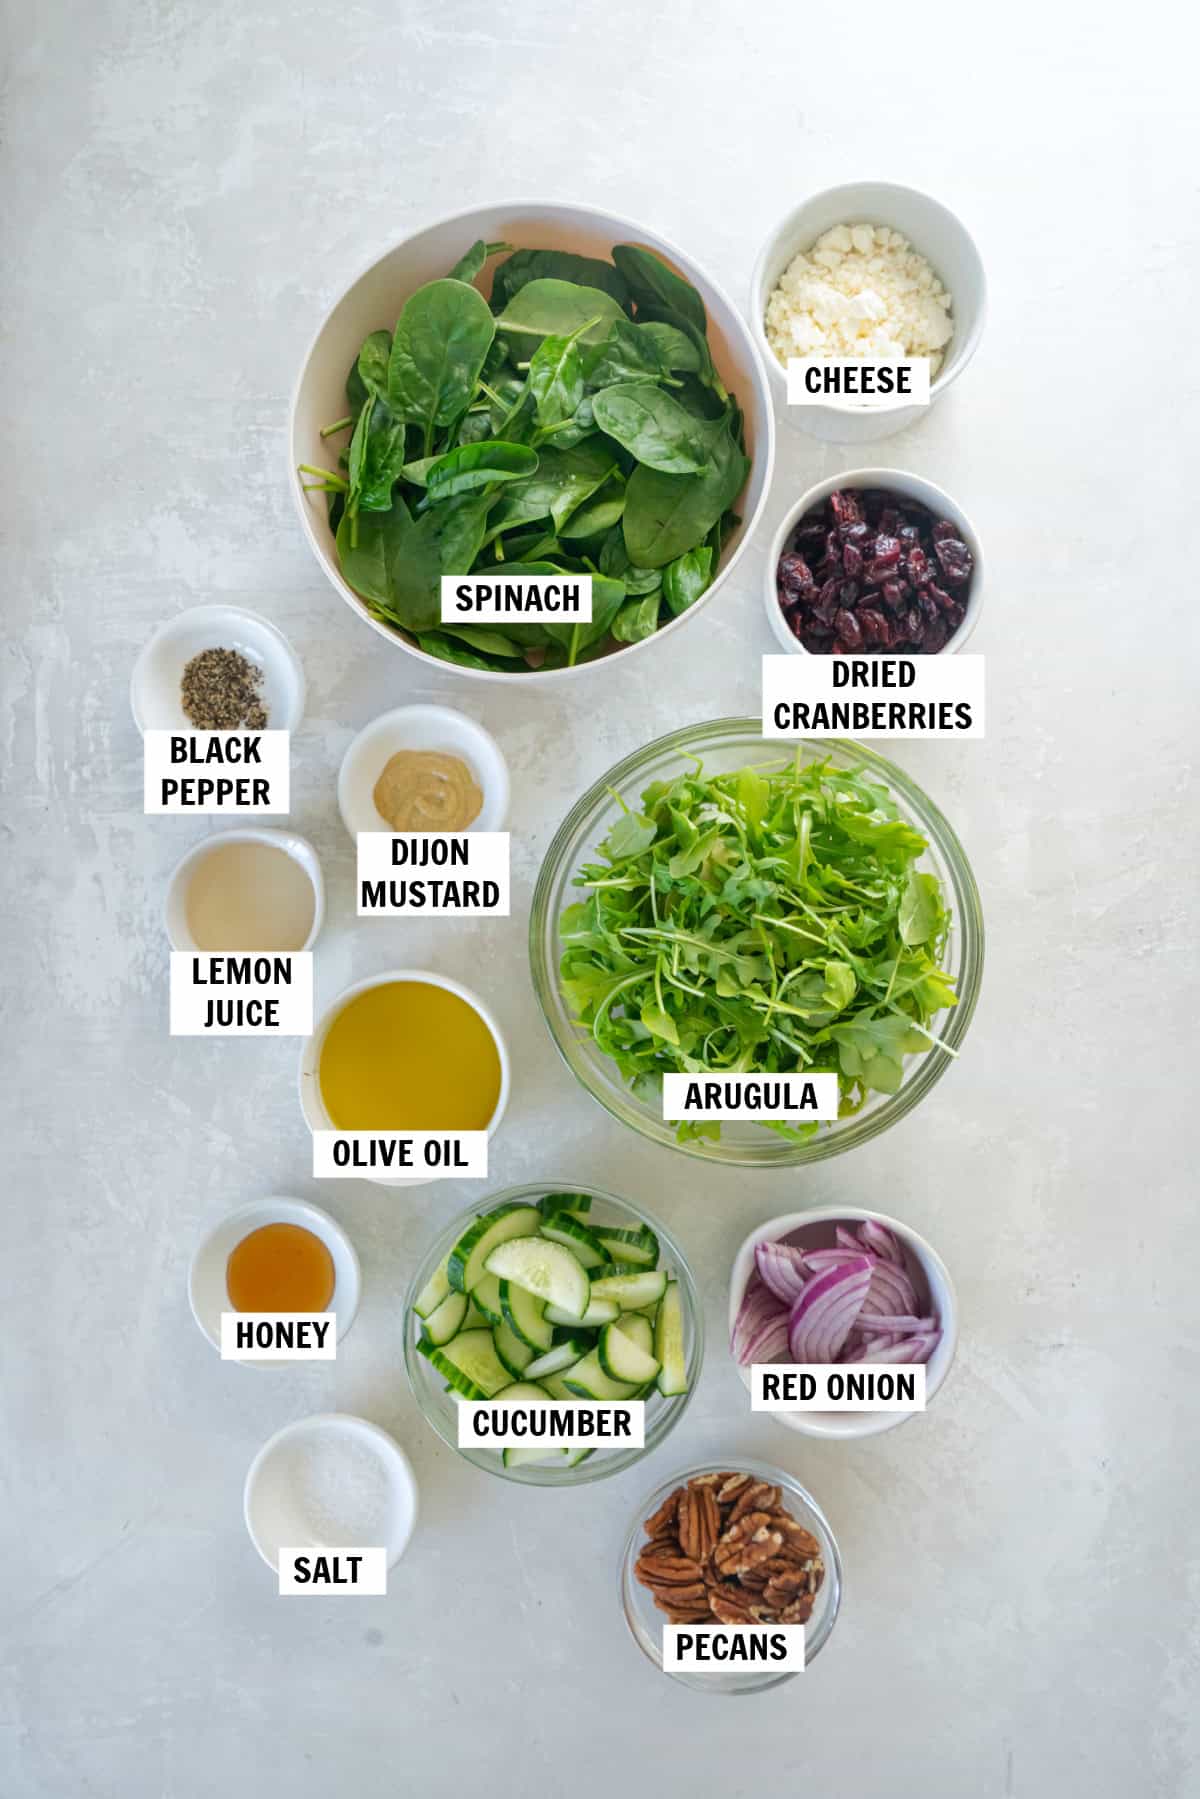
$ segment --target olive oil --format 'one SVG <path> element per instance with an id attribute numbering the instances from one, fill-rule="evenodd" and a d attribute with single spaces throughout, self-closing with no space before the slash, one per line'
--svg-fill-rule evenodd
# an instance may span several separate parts
<path id="1" fill-rule="evenodd" d="M 424 982 L 396 981 L 369 988 L 352 999 L 332 1021 L 319 1054 L 320 1093 L 333 1127 L 340 1130 L 483 1130 L 489 1125 L 499 1100 L 501 1083 L 500 1053 L 490 1029 L 472 1005 L 446 989 Z"/>

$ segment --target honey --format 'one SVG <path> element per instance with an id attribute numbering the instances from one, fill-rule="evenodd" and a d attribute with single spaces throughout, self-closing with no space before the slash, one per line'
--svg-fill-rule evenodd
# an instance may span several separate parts
<path id="1" fill-rule="evenodd" d="M 229 1300 L 235 1311 L 253 1313 L 318 1313 L 326 1310 L 333 1295 L 335 1279 L 334 1262 L 324 1243 L 313 1232 L 290 1223 L 274 1223 L 252 1231 L 235 1246 L 227 1261 L 226 1283 Z"/>

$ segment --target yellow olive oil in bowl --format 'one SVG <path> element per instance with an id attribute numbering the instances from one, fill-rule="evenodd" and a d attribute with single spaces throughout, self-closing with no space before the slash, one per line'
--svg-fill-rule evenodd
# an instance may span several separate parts
<path id="1" fill-rule="evenodd" d="M 473 1004 L 452 989 L 419 979 L 393 979 L 365 987 L 349 997 L 331 1019 L 319 1051 L 318 1078 L 321 1101 L 333 1127 L 339 1130 L 485 1130 L 491 1124 L 501 1099 L 503 1074 L 500 1050 L 489 1024 Z"/>

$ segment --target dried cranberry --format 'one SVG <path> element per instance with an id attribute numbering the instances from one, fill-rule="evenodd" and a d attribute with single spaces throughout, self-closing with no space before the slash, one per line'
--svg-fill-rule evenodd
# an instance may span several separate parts
<path id="1" fill-rule="evenodd" d="M 925 591 L 930 595 L 942 612 L 948 615 L 952 614 L 956 607 L 956 603 L 950 594 L 935 583 L 931 583 Z"/>
<path id="2" fill-rule="evenodd" d="M 903 622 L 906 635 L 911 641 L 919 642 L 923 633 L 923 623 L 921 611 L 915 606 L 910 608 L 904 616 Z"/>
<path id="3" fill-rule="evenodd" d="M 865 607 L 856 615 L 864 641 L 869 646 L 884 648 L 889 647 L 891 635 L 889 624 L 883 613 L 872 608 Z"/>
<path id="4" fill-rule="evenodd" d="M 796 606 L 815 595 L 816 585 L 809 566 L 800 555 L 793 553 L 782 556 L 777 569 L 777 586 L 781 601 L 786 608 Z"/>
<path id="5" fill-rule="evenodd" d="M 939 519 L 933 525 L 931 534 L 935 544 L 941 541 L 957 537 L 958 533 L 956 527 L 948 521 Z"/>
<path id="6" fill-rule="evenodd" d="M 854 543 L 849 542 L 844 545 L 842 552 L 842 558 L 844 573 L 850 579 L 858 578 L 863 566 L 863 558 L 861 553 Z"/>
<path id="7" fill-rule="evenodd" d="M 920 586 L 930 578 L 928 559 L 923 549 L 918 546 L 911 549 L 908 553 L 905 566 L 907 575 L 915 586 Z"/>
<path id="8" fill-rule="evenodd" d="M 896 533 L 902 544 L 909 547 L 916 545 L 919 541 L 919 533 L 915 525 L 909 524 L 903 524 Z"/>
<path id="9" fill-rule="evenodd" d="M 935 551 L 945 579 L 952 585 L 960 586 L 968 582 L 973 571 L 973 558 L 966 544 L 952 535 L 947 537 L 935 538 Z"/>
<path id="10" fill-rule="evenodd" d="M 881 532 L 874 545 L 873 561 L 879 566 L 894 567 L 899 563 L 901 552 L 901 544 L 895 536 Z"/>
<path id="11" fill-rule="evenodd" d="M 849 525 L 861 520 L 862 514 L 857 496 L 852 492 L 845 490 L 837 490 L 829 496 L 829 507 L 836 525 Z"/>
<path id="12" fill-rule="evenodd" d="M 945 619 L 939 618 L 930 623 L 926 631 L 923 647 L 926 653 L 935 654 L 942 650 L 949 639 L 950 632 Z"/>
<path id="13" fill-rule="evenodd" d="M 899 610 L 902 602 L 903 596 L 901 584 L 893 579 L 882 582 L 881 591 L 881 598 L 884 605 L 890 610 L 894 612 Z"/>
<path id="14" fill-rule="evenodd" d="M 839 641 L 851 651 L 862 649 L 863 635 L 858 617 L 854 613 L 843 608 L 837 612 L 834 621 L 834 626 Z"/>
<path id="15" fill-rule="evenodd" d="M 881 512 L 878 523 L 880 533 L 890 536 L 894 536 L 898 534 L 900 523 L 900 512 L 893 506 L 885 506 Z"/>
<path id="16" fill-rule="evenodd" d="M 833 616 L 837 608 L 840 583 L 836 578 L 831 578 L 824 583 L 811 606 L 811 615 L 822 623 L 832 626 Z"/>
<path id="17" fill-rule="evenodd" d="M 918 604 L 925 620 L 931 623 L 939 617 L 938 605 L 934 599 L 931 589 L 924 589 L 918 596 Z"/>
<path id="18" fill-rule="evenodd" d="M 843 544 L 854 544 L 865 553 L 865 545 L 872 535 L 869 526 L 860 520 L 839 528 L 839 535 Z"/>
<path id="19" fill-rule="evenodd" d="M 824 547 L 825 561 L 831 565 L 840 564 L 841 542 L 838 533 L 834 530 L 827 530 Z"/>
<path id="20" fill-rule="evenodd" d="M 843 581 L 839 589 L 839 600 L 842 607 L 847 608 L 853 608 L 858 602 L 860 591 L 859 583 L 855 581 Z"/>

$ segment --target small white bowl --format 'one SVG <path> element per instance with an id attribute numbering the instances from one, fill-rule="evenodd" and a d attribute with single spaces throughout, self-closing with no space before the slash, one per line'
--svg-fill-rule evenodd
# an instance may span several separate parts
<path id="1" fill-rule="evenodd" d="M 217 604 L 191 608 L 161 625 L 141 651 L 131 677 L 130 699 L 135 723 L 140 731 L 151 729 L 186 731 L 195 729 L 182 707 L 181 684 L 185 664 L 206 649 L 221 648 L 233 650 L 264 671 L 261 695 L 267 711 L 267 729 L 297 730 L 304 712 L 306 684 L 301 662 L 285 636 L 269 620 L 250 610 Z"/>
<path id="2" fill-rule="evenodd" d="M 500 1124 L 508 1102 L 511 1078 L 511 1065 L 506 1043 L 492 1012 L 474 992 L 453 979 L 427 970 L 394 969 L 366 978 L 343 991 L 322 1014 L 312 1037 L 303 1042 L 299 1067 L 299 1088 L 301 1108 L 311 1131 L 336 1129 L 326 1110 L 320 1090 L 319 1067 L 325 1037 L 334 1020 L 351 1000 L 373 987 L 395 982 L 413 982 L 440 987 L 458 996 L 477 1012 L 489 1030 L 496 1046 L 501 1072 L 500 1092 L 487 1131 L 489 1141 Z M 436 1177 L 363 1175 L 375 1185 L 412 1188 L 429 1184 Z"/>
<path id="3" fill-rule="evenodd" d="M 826 189 L 804 200 L 773 231 L 756 260 L 751 283 L 750 326 L 778 403 L 790 423 L 824 442 L 860 443 L 889 437 L 921 417 L 929 409 L 918 406 L 867 412 L 840 405 L 787 406 L 786 372 L 766 338 L 765 319 L 766 306 L 783 272 L 798 253 L 809 250 L 822 234 L 836 225 L 862 223 L 887 226 L 900 232 L 928 262 L 951 296 L 954 333 L 944 350 L 942 364 L 930 387 L 930 405 L 958 378 L 978 347 L 986 313 L 986 282 L 980 254 L 964 224 L 945 206 L 919 190 L 890 183 L 864 181 Z"/>
<path id="4" fill-rule="evenodd" d="M 340 597 L 376 634 L 440 674 L 513 685 L 579 680 L 641 654 L 688 626 L 728 580 L 753 536 L 769 491 L 774 458 L 774 416 L 759 353 L 740 313 L 725 293 L 690 257 L 661 235 L 620 215 L 584 205 L 547 201 L 511 201 L 471 207 L 437 220 L 404 237 L 359 273 L 330 306 L 304 357 L 291 402 L 288 481 L 306 539 L 317 561 Z M 480 239 L 521 248 L 563 249 L 607 260 L 615 243 L 634 243 L 654 252 L 698 290 L 707 311 L 709 345 L 717 371 L 742 408 L 751 470 L 735 508 L 741 519 L 724 542 L 712 583 L 698 601 L 649 637 L 579 666 L 544 671 L 475 669 L 439 660 L 376 616 L 342 576 L 323 493 L 307 493 L 297 465 L 329 466 L 330 442 L 320 437 L 321 428 L 346 412 L 345 377 L 367 335 L 377 328 L 393 330 L 406 299 L 420 286 L 444 276 L 471 243 Z M 495 263 L 487 263 L 478 283 L 489 294 Z"/>
<path id="5" fill-rule="evenodd" d="M 327 1310 L 336 1315 L 338 1343 L 348 1334 L 357 1313 L 361 1288 L 361 1271 L 357 1254 L 341 1226 L 327 1213 L 309 1203 L 286 1197 L 274 1196 L 250 1203 L 225 1217 L 197 1247 L 189 1267 L 188 1294 L 193 1317 L 213 1347 L 219 1350 L 221 1313 L 232 1310 L 226 1283 L 227 1261 L 238 1244 L 255 1230 L 274 1224 L 291 1224 L 307 1230 L 320 1239 L 333 1259 L 335 1285 Z M 239 1357 L 238 1365 L 266 1368 L 289 1367 L 287 1362 L 255 1357 Z"/>
<path id="6" fill-rule="evenodd" d="M 730 1341 L 745 1292 L 755 1268 L 754 1253 L 758 1242 L 803 1239 L 812 1247 L 833 1246 L 835 1225 L 873 1220 L 895 1233 L 907 1255 L 910 1276 L 917 1278 L 919 1301 L 924 1287 L 941 1326 L 941 1339 L 926 1367 L 926 1406 L 930 1405 L 947 1377 L 958 1341 L 958 1310 L 956 1294 L 948 1270 L 936 1251 L 910 1227 L 887 1215 L 875 1211 L 843 1206 L 830 1206 L 776 1217 L 750 1233 L 737 1251 L 731 1271 L 729 1310 Z M 826 1439 L 862 1438 L 887 1432 L 917 1414 L 910 1412 L 775 1412 L 770 1414 L 777 1422 L 801 1434 Z M 735 1363 L 743 1385 L 750 1391 L 750 1369 Z"/>
<path id="7" fill-rule="evenodd" d="M 406 1549 L 416 1523 L 418 1500 L 416 1479 L 405 1452 L 391 1435 L 367 1420 L 349 1413 L 312 1414 L 281 1429 L 261 1448 L 251 1464 L 245 1480 L 243 1507 L 247 1531 L 267 1566 L 278 1571 L 278 1551 L 283 1547 L 385 1547 L 388 1567 L 394 1567 Z M 295 1491 L 295 1459 L 310 1443 L 336 1438 L 374 1452 L 384 1470 L 389 1488 L 388 1514 L 382 1531 L 383 1543 L 360 1544 L 323 1544 L 315 1540 L 311 1524 L 304 1514 Z"/>
<path id="8" fill-rule="evenodd" d="M 187 889 L 200 863 L 213 852 L 235 843 L 258 843 L 281 850 L 298 863 L 311 883 L 314 901 L 313 923 L 302 950 L 312 949 L 324 922 L 325 900 L 323 877 L 316 853 L 308 840 L 294 833 L 258 827 L 244 827 L 216 833 L 193 847 L 177 864 L 169 878 L 165 899 L 166 929 L 172 949 L 179 951 L 195 951 L 199 949 L 187 925 Z"/>
<path id="9" fill-rule="evenodd" d="M 778 600 L 776 572 L 788 540 L 802 517 L 838 490 L 871 488 L 886 489 L 925 505 L 930 511 L 953 522 L 973 556 L 974 566 L 964 619 L 938 655 L 952 654 L 964 649 L 979 620 L 983 602 L 983 554 L 975 528 L 960 506 L 941 488 L 923 478 L 901 469 L 863 468 L 845 472 L 822 481 L 805 492 L 787 514 L 775 534 L 767 560 L 763 592 L 768 621 L 782 648 L 790 653 L 806 655 L 811 652 L 790 632 Z"/>
<path id="10" fill-rule="evenodd" d="M 397 708 L 375 718 L 353 739 L 342 760 L 336 793 L 343 822 L 352 839 L 360 832 L 390 831 L 391 827 L 376 808 L 372 793 L 380 774 L 391 756 L 402 750 L 434 750 L 457 756 L 468 765 L 483 796 L 482 810 L 469 830 L 494 831 L 503 829 L 509 804 L 509 775 L 506 761 L 492 736 L 474 721 L 452 708 L 430 704 Z"/>

